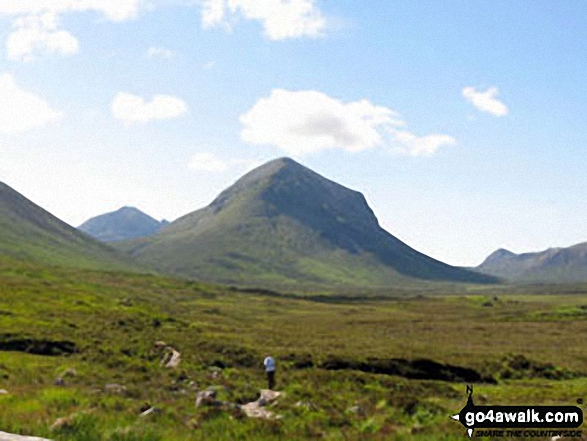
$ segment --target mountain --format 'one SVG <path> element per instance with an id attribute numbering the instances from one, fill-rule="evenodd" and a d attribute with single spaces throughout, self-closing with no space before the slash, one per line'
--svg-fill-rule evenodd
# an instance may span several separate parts
<path id="1" fill-rule="evenodd" d="M 582 243 L 568 248 L 553 248 L 540 252 L 517 254 L 501 249 L 493 253 L 476 269 L 481 272 L 515 281 L 524 281 L 558 283 L 587 281 L 587 243 Z"/>
<path id="2" fill-rule="evenodd" d="M 103 269 L 131 269 L 135 266 L 128 258 L 117 251 L 96 241 L 60 220 L 32 202 L 6 184 L 0 182 L 0 257 L 4 256 L 54 265 L 59 265 Z"/>
<path id="3" fill-rule="evenodd" d="M 152 237 L 119 244 L 121 248 L 146 263 L 161 271 L 212 282 L 230 283 L 265 287 L 313 285 L 324 286 L 382 286 L 415 280 L 482 283 L 495 282 L 495 278 L 445 264 L 417 252 L 381 228 L 363 195 L 329 180 L 288 158 L 282 158 L 270 162 L 250 172 L 220 194 L 209 206 L 182 217 Z"/>
<path id="4" fill-rule="evenodd" d="M 124 207 L 114 212 L 108 213 L 90 219 L 78 227 L 78 229 L 100 241 L 105 242 L 110 242 L 124 240 L 129 240 L 138 238 L 151 236 L 169 223 L 165 221 L 160 222 L 139 210 L 132 207 Z"/>

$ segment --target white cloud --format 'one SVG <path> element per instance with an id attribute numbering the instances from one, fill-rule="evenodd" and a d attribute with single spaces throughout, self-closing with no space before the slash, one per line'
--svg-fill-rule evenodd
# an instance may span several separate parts
<path id="1" fill-rule="evenodd" d="M 174 58 L 177 54 L 173 51 L 164 47 L 158 46 L 160 47 L 150 47 L 147 52 L 148 57 L 152 59 L 159 59 L 168 60 Z"/>
<path id="2" fill-rule="evenodd" d="M 197 153 L 193 155 L 188 165 L 191 170 L 203 172 L 216 173 L 222 173 L 237 167 L 242 168 L 253 168 L 261 164 L 259 162 L 245 159 L 224 159 L 212 153 L 204 153 Z"/>
<path id="3" fill-rule="evenodd" d="M 494 116 L 499 117 L 506 116 L 509 112 L 508 107 L 502 102 L 496 99 L 498 92 L 498 87 L 491 87 L 484 92 L 478 91 L 473 87 L 464 87 L 462 91 L 463 97 L 474 105 L 478 109 L 484 112 L 492 114 Z"/>
<path id="4" fill-rule="evenodd" d="M 244 141 L 256 145 L 274 145 L 291 155 L 299 156 L 329 149 L 340 149 L 348 151 L 358 151 L 373 148 L 384 143 L 383 132 L 391 128 L 403 125 L 398 119 L 398 114 L 390 109 L 373 105 L 367 100 L 345 103 L 316 91 L 298 91 L 294 92 L 275 88 L 267 98 L 262 98 L 246 113 L 239 118 L 244 126 L 241 136 Z"/>
<path id="5" fill-rule="evenodd" d="M 136 18 L 141 12 L 154 4 L 155 0 L 0 0 L 0 17 L 12 18 L 14 31 L 9 35 L 7 42 L 8 59 L 19 61 L 31 61 L 43 54 L 56 54 L 69 55 L 77 53 L 80 45 L 76 37 L 60 26 L 62 17 L 66 14 L 88 12 L 102 14 L 107 20 L 119 22 Z M 316 37 L 323 35 L 326 27 L 326 20 L 315 4 L 315 0 L 200 0 L 203 4 L 202 15 L 202 23 L 205 28 L 220 26 L 230 30 L 233 23 L 240 17 L 261 22 L 266 36 L 272 40 L 280 40 L 305 36 Z M 154 58 L 172 58 L 173 52 L 163 48 L 151 48 L 148 55 Z"/>
<path id="6" fill-rule="evenodd" d="M 231 21 L 235 20 L 239 13 L 246 19 L 260 21 L 263 26 L 265 34 L 270 40 L 280 40 L 305 36 L 316 37 L 323 35 L 326 25 L 326 20 L 314 3 L 314 0 L 205 0 L 202 15 L 202 22 L 205 29 L 220 25 L 227 29 L 231 29 Z"/>
<path id="7" fill-rule="evenodd" d="M 50 123 L 55 122 L 61 119 L 62 113 L 52 109 L 45 101 L 35 95 L 20 88 L 16 83 L 12 75 L 8 73 L 0 74 L 0 133 L 11 134 L 17 133 L 44 126 Z"/>
<path id="8" fill-rule="evenodd" d="M 53 13 L 46 13 L 39 16 L 28 16 L 17 20 L 14 24 L 15 31 L 8 37 L 7 44 L 7 51 L 9 59 L 17 61 L 31 61 L 35 58 L 34 54 L 39 52 L 54 53 L 60 53 L 66 55 L 75 54 L 78 50 L 79 45 L 77 39 L 67 32 L 58 28 L 58 17 Z"/>
<path id="9" fill-rule="evenodd" d="M 252 145 L 273 145 L 290 155 L 299 157 L 325 150 L 334 149 L 355 152 L 382 147 L 392 148 L 404 154 L 415 156 L 431 155 L 444 145 L 455 144 L 455 139 L 447 135 L 436 134 L 419 137 L 401 128 L 405 126 L 398 113 L 386 107 L 374 105 L 366 99 L 346 103 L 316 91 L 289 91 L 275 88 L 268 97 L 259 99 L 250 110 L 240 117 L 243 127 L 241 134 L 242 140 Z"/>
<path id="10" fill-rule="evenodd" d="M 204 28 L 211 28 L 218 25 L 226 25 L 225 17 L 227 10 L 227 0 L 203 0 L 202 21 Z"/>
<path id="11" fill-rule="evenodd" d="M 121 92 L 116 95 L 111 105 L 111 110 L 114 117 L 122 121 L 127 125 L 138 124 L 144 124 L 156 120 L 163 120 L 176 118 L 182 116 L 188 111 L 188 107 L 186 103 L 177 97 L 166 95 L 155 95 L 149 103 L 143 97 Z"/>
<path id="12" fill-rule="evenodd" d="M 102 13 L 108 19 L 112 21 L 121 21 L 131 19 L 137 16 L 142 6 L 146 4 L 146 0 L 1 0 L 0 5 L 0 16 L 6 16 L 14 19 L 13 26 L 15 30 L 8 38 L 7 43 L 8 59 L 20 61 L 32 61 L 41 53 L 57 53 L 68 55 L 77 53 L 79 45 L 77 39 L 68 32 L 59 27 L 61 16 L 66 13 L 92 11 Z"/>
<path id="13" fill-rule="evenodd" d="M 401 130 L 392 131 L 392 134 L 396 142 L 399 147 L 397 151 L 400 153 L 412 156 L 429 156 L 433 154 L 441 147 L 447 145 L 455 145 L 456 141 L 454 138 L 448 135 L 436 134 L 419 137 L 409 132 Z"/>
<path id="14" fill-rule="evenodd" d="M 137 16 L 141 7 L 147 3 L 145 0 L 3 0 L 0 3 L 0 15 L 13 16 L 38 15 L 48 12 L 56 13 L 94 11 L 103 13 L 109 20 L 116 21 L 128 20 Z"/>

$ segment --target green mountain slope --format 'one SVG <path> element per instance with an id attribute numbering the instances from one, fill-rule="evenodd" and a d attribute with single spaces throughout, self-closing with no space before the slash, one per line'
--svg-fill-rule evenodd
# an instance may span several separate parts
<path id="1" fill-rule="evenodd" d="M 122 248 L 141 260 L 164 272 L 215 282 L 255 285 L 271 287 L 307 284 L 324 285 L 382 286 L 419 280 L 484 283 L 494 281 L 494 278 L 444 264 L 417 252 L 382 229 L 362 194 L 344 187 L 323 177 L 290 159 L 284 158 L 272 161 L 250 172 L 221 194 L 207 207 L 178 219 L 153 237 L 124 244 Z"/>
<path id="2" fill-rule="evenodd" d="M 63 222 L 29 200 L 6 184 L 0 182 L 0 254 L 16 258 L 54 265 L 104 269 L 131 269 L 135 266 L 130 260 L 119 252 L 96 241 Z"/>
<path id="3" fill-rule="evenodd" d="M 567 248 L 552 248 L 541 252 L 517 254 L 501 249 L 491 254 L 477 269 L 482 272 L 515 281 L 547 282 L 552 283 L 563 283 L 587 281 L 587 243 L 583 243 Z"/>
<path id="4" fill-rule="evenodd" d="M 148 215 L 133 207 L 124 207 L 114 212 L 108 213 L 90 219 L 78 227 L 78 229 L 100 241 L 105 242 L 128 240 L 151 236 L 157 232 L 164 226 L 168 224 L 166 221 L 160 222 Z"/>

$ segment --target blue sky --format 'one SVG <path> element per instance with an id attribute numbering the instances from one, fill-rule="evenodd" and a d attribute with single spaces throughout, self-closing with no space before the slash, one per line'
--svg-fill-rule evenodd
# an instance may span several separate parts
<path id="1" fill-rule="evenodd" d="M 207 204 L 224 188 L 254 166 L 279 156 L 290 156 L 327 177 L 364 193 L 385 229 L 422 252 L 455 265 L 476 265 L 498 247 L 522 252 L 586 242 L 587 190 L 585 143 L 587 136 L 587 4 L 583 1 L 372 1 L 368 3 L 354 1 L 284 0 L 3 0 L 0 5 L 0 179 L 74 226 L 90 217 L 131 204 L 158 218 L 174 219 Z"/>

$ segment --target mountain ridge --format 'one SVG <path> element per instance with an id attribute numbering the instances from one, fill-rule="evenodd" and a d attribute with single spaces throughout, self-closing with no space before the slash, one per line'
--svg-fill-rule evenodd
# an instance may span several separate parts
<path id="1" fill-rule="evenodd" d="M 570 283 L 587 281 L 587 241 L 568 247 L 557 247 L 537 252 L 530 252 L 518 254 L 510 252 L 502 253 L 503 249 L 498 250 L 486 258 L 487 259 L 475 269 L 481 272 L 514 281 L 558 283 Z"/>

